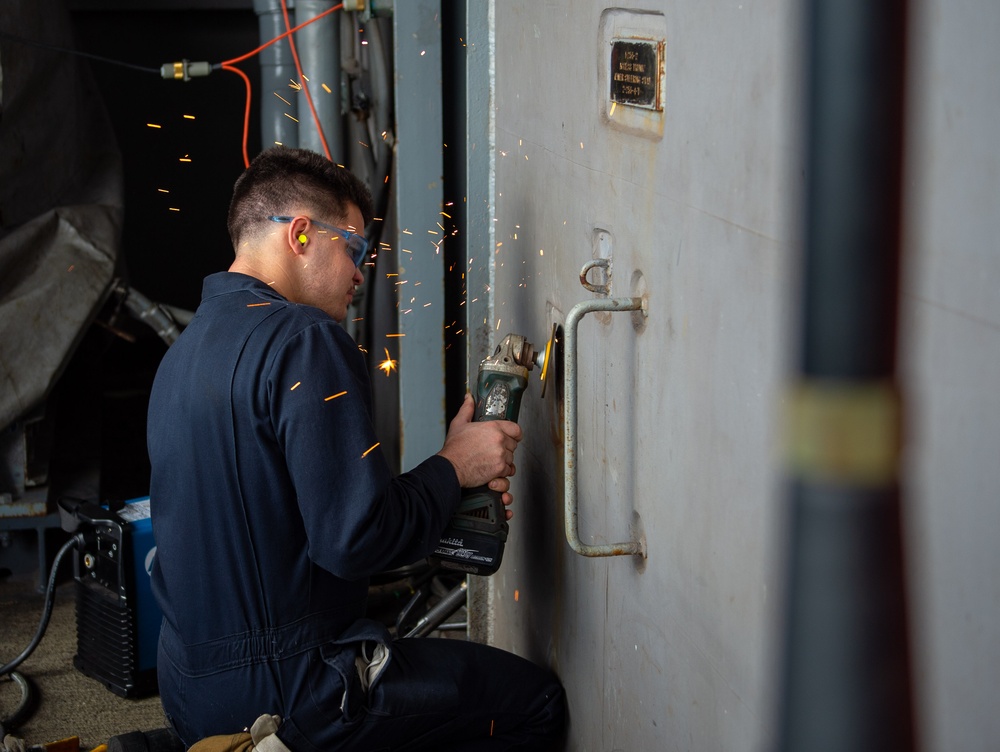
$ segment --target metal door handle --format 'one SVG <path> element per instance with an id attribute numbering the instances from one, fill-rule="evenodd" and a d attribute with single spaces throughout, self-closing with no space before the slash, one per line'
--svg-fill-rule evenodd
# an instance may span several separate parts
<path id="1" fill-rule="evenodd" d="M 574 551 L 585 556 L 593 556 L 646 555 L 644 541 L 631 541 L 613 544 L 597 545 L 584 544 L 579 538 L 578 523 L 576 442 L 577 422 L 577 328 L 580 321 L 586 314 L 598 311 L 629 311 L 644 310 L 645 305 L 643 297 L 623 297 L 619 298 L 600 298 L 581 302 L 572 308 L 566 318 L 564 328 L 565 384 L 564 407 L 564 482 L 565 524 L 567 541 Z"/>

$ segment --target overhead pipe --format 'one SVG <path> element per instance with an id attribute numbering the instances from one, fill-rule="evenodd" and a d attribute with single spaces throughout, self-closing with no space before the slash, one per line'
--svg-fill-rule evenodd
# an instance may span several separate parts
<path id="1" fill-rule="evenodd" d="M 784 752 L 915 750 L 899 468 L 901 407 L 896 372 L 896 354 L 904 109 L 906 0 L 806 0 L 807 118 L 807 193 L 797 375 L 789 398 L 790 408 L 787 572 L 776 748 Z"/>

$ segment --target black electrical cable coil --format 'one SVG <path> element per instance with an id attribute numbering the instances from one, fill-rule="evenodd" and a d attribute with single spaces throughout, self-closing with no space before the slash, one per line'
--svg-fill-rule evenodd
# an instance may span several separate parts
<path id="1" fill-rule="evenodd" d="M 51 617 L 54 601 L 54 594 L 58 569 L 62 559 L 70 549 L 78 547 L 83 540 L 78 536 L 72 536 L 60 549 L 54 559 L 46 588 L 44 609 L 39 625 L 31 642 L 16 658 L 0 668 L 0 678 L 7 675 L 20 686 L 22 698 L 16 710 L 9 716 L 0 718 L 0 740 L 11 730 L 18 727 L 28 717 L 34 699 L 32 684 L 27 678 L 14 670 L 32 654 L 44 635 Z"/>

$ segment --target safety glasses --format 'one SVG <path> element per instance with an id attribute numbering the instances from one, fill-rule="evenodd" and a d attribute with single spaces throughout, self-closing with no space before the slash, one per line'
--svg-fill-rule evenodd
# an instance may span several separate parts
<path id="1" fill-rule="evenodd" d="M 347 250 L 357 268 L 367 257 L 369 249 L 368 240 L 356 233 L 321 222 L 312 218 L 308 218 L 314 224 L 336 234 L 346 240 Z M 282 223 L 289 223 L 295 218 L 291 216 L 269 216 L 269 220 Z"/>

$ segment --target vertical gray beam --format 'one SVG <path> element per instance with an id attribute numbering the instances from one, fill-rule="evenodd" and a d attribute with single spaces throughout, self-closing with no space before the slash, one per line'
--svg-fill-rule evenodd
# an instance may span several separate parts
<path id="1" fill-rule="evenodd" d="M 494 1 L 474 0 L 468 3 L 467 68 L 467 184 L 468 188 L 467 205 L 468 226 L 467 231 L 468 264 L 467 275 L 467 313 L 466 330 L 469 334 L 469 384 L 475 384 L 478 372 L 478 365 L 492 350 L 494 311 L 495 269 L 493 250 L 495 246 L 495 149 L 496 143 L 494 102 L 495 98 L 495 76 Z"/>
<path id="2" fill-rule="evenodd" d="M 465 98 L 467 103 L 466 138 L 467 167 L 466 244 L 467 251 L 466 310 L 465 330 L 468 334 L 468 384 L 472 387 L 477 383 L 479 362 L 492 351 L 494 312 L 495 268 L 493 250 L 495 246 L 495 144 L 495 0 L 468 0 L 466 4 L 467 27 L 465 37 L 467 45 Z M 494 578 L 468 577 L 468 610 L 469 639 L 492 645 L 495 641 L 493 610 L 495 601 Z"/>
<path id="3" fill-rule="evenodd" d="M 405 472 L 441 448 L 446 432 L 444 334 L 444 255 L 440 245 L 445 237 L 440 227 L 443 199 L 443 171 L 440 0 L 406 0 L 395 4 L 393 17 L 394 37 L 396 132 L 397 140 L 394 173 L 397 220 L 397 233 L 394 244 L 399 261 L 397 283 L 400 404 L 401 468 Z"/>

